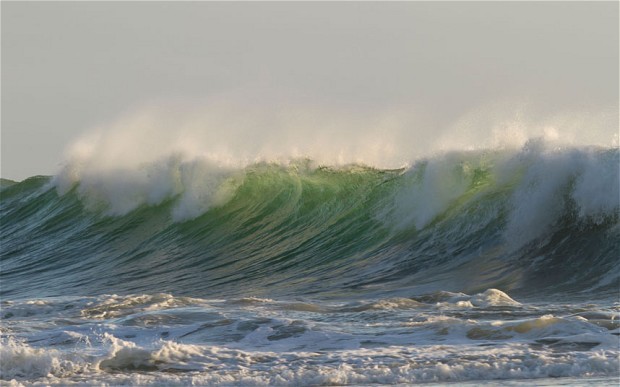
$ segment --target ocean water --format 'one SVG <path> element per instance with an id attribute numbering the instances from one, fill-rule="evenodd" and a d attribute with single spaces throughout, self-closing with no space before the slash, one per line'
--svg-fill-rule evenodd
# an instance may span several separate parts
<path id="1" fill-rule="evenodd" d="M 307 159 L 225 165 L 207 159 L 174 155 L 131 169 L 83 170 L 69 167 L 53 177 L 36 176 L 20 182 L 2 181 L 0 209 L 1 268 L 0 273 L 0 382 L 4 385 L 367 385 L 429 383 L 456 385 L 611 385 L 620 379 L 620 153 L 617 146 L 555 146 L 535 139 L 516 149 L 501 148 L 437 153 L 399 169 L 382 169 L 362 164 L 330 165 Z"/>

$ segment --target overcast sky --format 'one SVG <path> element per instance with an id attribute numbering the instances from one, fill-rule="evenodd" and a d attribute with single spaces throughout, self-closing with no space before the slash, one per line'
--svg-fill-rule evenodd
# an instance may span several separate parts
<path id="1" fill-rule="evenodd" d="M 172 98 L 197 99 L 229 93 L 253 93 L 268 102 L 271 96 L 284 96 L 300 103 L 326 104 L 333 109 L 365 112 L 403 105 L 424 113 L 437 129 L 470 110 L 498 99 L 515 98 L 528 101 L 534 111 L 548 112 L 618 106 L 618 2 L 460 2 L 336 3 L 84 2 L 1 2 L 2 96 L 1 176 L 19 180 L 36 174 L 54 174 L 61 166 L 64 150 L 78 135 L 139 105 L 154 100 Z"/>

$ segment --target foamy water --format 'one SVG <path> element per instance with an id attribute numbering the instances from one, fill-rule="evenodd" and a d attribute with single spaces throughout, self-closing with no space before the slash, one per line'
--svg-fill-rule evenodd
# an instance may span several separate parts
<path id="1" fill-rule="evenodd" d="M 3 306 L 2 379 L 6 381 L 68 384 L 77 383 L 186 385 L 286 385 L 383 384 L 541 378 L 610 376 L 618 374 L 618 308 L 607 309 L 593 304 L 561 304 L 552 308 L 519 303 L 498 290 L 491 289 L 476 295 L 438 293 L 416 298 L 397 298 L 349 303 L 269 300 L 256 298 L 223 300 L 193 299 L 162 294 L 132 296 L 64 297 L 38 301 L 5 302 Z"/>

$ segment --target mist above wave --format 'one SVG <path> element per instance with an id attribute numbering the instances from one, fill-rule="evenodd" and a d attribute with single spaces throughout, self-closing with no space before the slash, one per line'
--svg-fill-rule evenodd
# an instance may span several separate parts
<path id="1" fill-rule="evenodd" d="M 286 98 L 266 98 L 251 93 L 247 95 L 223 95 L 205 100 L 166 100 L 143 105 L 114 120 L 92 128 L 70 145 L 66 152 L 65 170 L 75 174 L 109 170 L 132 169 L 175 155 L 187 160 L 199 158 L 209 160 L 219 165 L 238 168 L 261 161 L 285 162 L 291 159 L 308 158 L 320 164 L 334 166 L 355 163 L 386 169 L 409 165 L 417 159 L 446 151 L 506 148 L 517 149 L 533 138 L 543 138 L 560 146 L 618 146 L 618 107 L 559 113 L 555 111 L 542 115 L 521 101 L 505 101 L 481 106 L 450 120 L 427 116 L 424 112 L 408 106 L 395 106 L 372 109 L 348 108 L 293 102 Z"/>
<path id="2" fill-rule="evenodd" d="M 500 103 L 484 106 L 463 115 L 444 128 L 435 127 L 432 120 L 415 110 L 396 107 L 365 111 L 344 110 L 318 105 L 302 105 L 285 101 L 263 101 L 257 95 L 225 95 L 201 101 L 169 100 L 142 106 L 113 121 L 90 130 L 68 148 L 64 166 L 54 179 L 54 184 L 62 195 L 79 183 L 79 193 L 91 207 L 104 205 L 110 215 L 123 215 L 144 204 L 153 205 L 175 196 L 181 196 L 172 214 L 176 220 L 190 219 L 230 200 L 243 180 L 245 168 L 262 162 L 296 168 L 301 160 L 312 167 L 323 166 L 338 168 L 353 164 L 381 169 L 410 168 L 426 164 L 424 183 L 413 189 L 418 197 L 427 197 L 425 214 L 413 211 L 412 217 L 417 227 L 422 227 L 467 190 L 470 178 L 464 175 L 458 180 L 445 178 L 457 164 L 469 165 L 481 163 L 485 152 L 502 151 L 504 159 L 524 158 L 557 165 L 548 168 L 561 170 L 555 184 L 564 184 L 567 175 L 583 170 L 585 182 L 575 193 L 580 202 L 583 215 L 609 210 L 609 206 L 596 199 L 608 180 L 618 179 L 609 167 L 607 180 L 597 178 L 600 168 L 574 156 L 548 157 L 554 150 L 591 145 L 606 147 L 618 147 L 617 118 L 612 109 L 564 114 L 550 114 L 545 118 L 527 119 L 525 104 L 508 107 Z M 526 177 L 532 186 L 547 169 L 540 171 L 533 168 Z M 513 161 L 492 160 L 494 170 L 512 168 Z M 477 151 L 476 160 L 463 154 L 468 151 Z M 499 171 L 500 179 L 511 174 Z"/>

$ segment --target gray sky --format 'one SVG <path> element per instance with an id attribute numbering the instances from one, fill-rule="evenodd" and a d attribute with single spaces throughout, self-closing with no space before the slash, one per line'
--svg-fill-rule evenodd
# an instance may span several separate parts
<path id="1" fill-rule="evenodd" d="M 316 104 L 349 112 L 371 112 L 396 106 L 414 109 L 426 117 L 425 131 L 439 130 L 480 105 L 512 98 L 528 101 L 532 114 L 548 115 L 564 111 L 618 107 L 618 2 L 473 2 L 323 3 L 97 2 L 2 2 L 2 88 L 1 176 L 18 180 L 37 174 L 53 174 L 60 168 L 65 148 L 80 134 L 97 125 L 110 121 L 136 106 L 154 100 L 171 98 L 198 99 L 229 93 L 256 95 L 263 106 L 282 98 L 302 104 Z"/>

